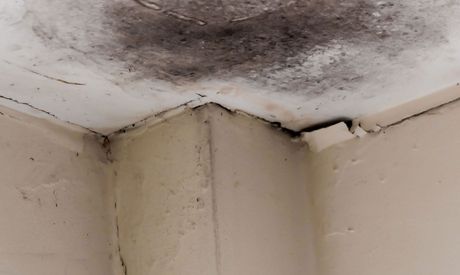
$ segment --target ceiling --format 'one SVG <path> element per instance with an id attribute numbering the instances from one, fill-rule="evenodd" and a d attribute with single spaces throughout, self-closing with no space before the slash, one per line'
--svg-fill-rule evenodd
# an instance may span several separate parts
<path id="1" fill-rule="evenodd" d="M 455 0 L 416 0 L 394 1 L 358 0 L 160 0 L 0 0 L 0 31 L 3 37 L 0 41 L 0 104 L 38 116 L 53 117 L 105 134 L 160 112 L 189 103 L 197 104 L 215 102 L 232 109 L 238 109 L 296 130 L 337 118 L 352 118 L 377 112 L 437 91 L 460 81 L 460 2 Z"/>

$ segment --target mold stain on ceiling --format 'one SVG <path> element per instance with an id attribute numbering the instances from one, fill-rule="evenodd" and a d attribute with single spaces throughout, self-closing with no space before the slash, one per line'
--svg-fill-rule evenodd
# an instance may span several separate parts
<path id="1" fill-rule="evenodd" d="M 0 86 L 0 96 L 28 104 L 64 120 L 101 132 L 109 132 L 150 115 L 193 101 L 198 103 L 212 101 L 274 121 L 296 130 L 339 117 L 354 117 L 384 109 L 433 92 L 458 81 L 460 69 L 459 21 L 460 3 L 449 0 L 430 1 L 426 0 L 390 1 L 364 0 L 299 0 L 295 1 L 217 0 L 95 0 L 91 2 L 80 0 L 13 0 L 0 3 L 0 30 L 11 39 L 0 42 L 1 69 L 5 77 Z M 31 78 L 30 83 L 20 83 L 23 78 Z"/>

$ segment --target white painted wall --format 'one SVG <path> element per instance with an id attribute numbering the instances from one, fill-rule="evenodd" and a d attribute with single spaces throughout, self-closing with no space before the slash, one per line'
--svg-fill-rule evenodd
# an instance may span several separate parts
<path id="1" fill-rule="evenodd" d="M 94 138 L 80 131 L 66 128 L 1 108 L 0 115 L 0 275 L 107 275 L 112 274 L 113 243 L 112 238 L 112 216 L 109 205 L 110 197 L 110 188 L 108 184 L 107 163 L 104 162 L 105 156 Z"/>

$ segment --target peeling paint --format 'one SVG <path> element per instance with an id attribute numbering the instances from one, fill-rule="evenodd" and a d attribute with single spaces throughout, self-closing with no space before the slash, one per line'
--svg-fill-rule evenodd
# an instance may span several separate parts
<path id="1" fill-rule="evenodd" d="M 332 146 L 355 138 L 356 136 L 351 133 L 345 123 L 342 122 L 337 124 L 321 129 L 311 132 L 306 132 L 302 134 L 302 140 L 306 142 L 309 146 L 310 150 L 317 153 L 328 148 Z"/>

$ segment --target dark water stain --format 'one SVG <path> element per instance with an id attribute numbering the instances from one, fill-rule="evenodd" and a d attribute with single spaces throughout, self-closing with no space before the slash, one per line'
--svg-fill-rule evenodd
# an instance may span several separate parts
<path id="1" fill-rule="evenodd" d="M 298 1 L 294 4 L 237 22 L 213 20 L 204 26 L 156 12 L 141 5 L 134 6 L 118 3 L 106 7 L 106 26 L 112 30 L 116 43 L 122 46 L 111 52 L 111 57 L 124 62 L 131 71 L 139 73 L 144 77 L 154 77 L 176 82 L 191 81 L 211 76 L 245 76 L 248 72 L 261 71 L 265 68 L 275 65 L 282 67 L 290 66 L 289 59 L 314 48 L 328 43 L 332 40 L 360 41 L 364 39 L 371 40 L 385 39 L 386 34 L 376 32 L 371 13 L 378 8 L 367 1 L 347 1 L 347 5 L 341 5 L 334 1 L 333 5 L 326 1 Z"/>

